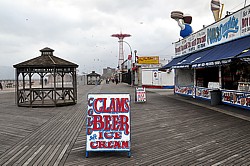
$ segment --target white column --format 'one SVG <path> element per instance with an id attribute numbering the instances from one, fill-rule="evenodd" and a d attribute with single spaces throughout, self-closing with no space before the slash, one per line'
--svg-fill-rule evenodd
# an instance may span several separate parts
<path id="1" fill-rule="evenodd" d="M 219 67 L 219 87 L 221 90 L 222 86 L 222 70 L 220 65 Z"/>

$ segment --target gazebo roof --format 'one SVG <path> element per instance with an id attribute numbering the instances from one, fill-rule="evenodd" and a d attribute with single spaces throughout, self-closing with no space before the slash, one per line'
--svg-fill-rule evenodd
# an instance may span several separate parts
<path id="1" fill-rule="evenodd" d="M 73 67 L 77 68 L 78 66 L 77 64 L 73 63 L 55 56 L 53 54 L 54 50 L 47 47 L 39 51 L 42 53 L 41 56 L 36 57 L 32 59 L 25 61 L 15 65 L 12 66 L 15 68 L 28 68 L 26 67 L 36 68 L 57 67 Z"/>
<path id="2" fill-rule="evenodd" d="M 92 71 L 92 73 L 86 75 L 89 76 L 102 76 L 100 74 L 96 73 L 94 72 L 96 71 Z"/>

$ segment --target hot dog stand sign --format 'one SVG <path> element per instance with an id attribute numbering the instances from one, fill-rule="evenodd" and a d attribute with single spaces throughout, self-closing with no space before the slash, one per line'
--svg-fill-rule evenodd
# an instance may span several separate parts
<path id="1" fill-rule="evenodd" d="M 131 155 L 130 150 L 131 143 L 130 140 L 130 129 L 131 131 L 130 124 L 130 94 L 98 94 L 92 93 L 94 94 L 88 94 L 88 104 L 86 126 L 87 137 L 86 138 L 86 157 L 89 157 L 89 152 L 94 151 L 123 151 L 128 152 L 128 158 Z"/>

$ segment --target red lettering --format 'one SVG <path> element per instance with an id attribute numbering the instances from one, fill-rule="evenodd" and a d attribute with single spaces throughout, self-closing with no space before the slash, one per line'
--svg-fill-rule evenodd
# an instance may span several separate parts
<path id="1" fill-rule="evenodd" d="M 112 139 L 113 137 L 113 132 L 105 132 L 104 135 L 105 138 L 108 139 Z"/>
<path id="2" fill-rule="evenodd" d="M 112 125 L 113 123 L 112 129 L 114 130 L 118 130 L 120 127 L 119 123 L 119 119 L 118 115 L 113 115 L 113 117 L 112 121 L 113 119 L 112 123 L 113 121 Z"/>
<path id="3" fill-rule="evenodd" d="M 243 18 L 242 21 L 242 28 L 244 28 L 248 26 L 248 18 Z"/>
<path id="4" fill-rule="evenodd" d="M 94 100 L 94 98 L 89 98 L 88 102 L 88 106 L 92 107 L 90 106 L 92 106 L 93 102 L 90 102 Z"/>
<path id="5" fill-rule="evenodd" d="M 116 141 L 114 141 L 114 145 L 113 148 L 116 149 L 120 149 L 121 147 L 120 142 Z"/>
<path id="6" fill-rule="evenodd" d="M 103 133 L 101 132 L 99 132 L 99 138 L 97 139 L 103 139 Z"/>
<path id="7" fill-rule="evenodd" d="M 107 98 L 98 98 L 94 100 L 94 104 L 93 107 L 94 105 L 94 110 L 98 113 L 102 113 L 106 107 L 106 102 Z M 98 107 L 98 103 L 102 104 L 100 105 L 102 106 Z"/>
<path id="8" fill-rule="evenodd" d="M 124 132 L 127 136 L 129 133 L 129 127 L 128 120 L 129 120 L 127 116 L 125 115 L 120 115 L 120 130 L 124 130 Z"/>
<path id="9" fill-rule="evenodd" d="M 90 116 L 93 115 L 93 109 L 89 109 L 88 112 L 89 117 Z"/>
<path id="10" fill-rule="evenodd" d="M 129 141 L 122 141 L 122 149 L 128 149 L 129 147 Z"/>
<path id="11" fill-rule="evenodd" d="M 91 117 L 88 117 L 87 120 L 87 126 L 92 126 L 92 124 Z"/>
<path id="12" fill-rule="evenodd" d="M 120 99 L 118 98 L 116 99 L 117 103 L 117 112 L 128 112 L 129 110 L 128 100 L 130 99 L 126 98 L 122 98 Z"/>
<path id="13" fill-rule="evenodd" d="M 98 113 L 103 113 L 120 112 L 129 112 L 130 107 L 129 106 L 129 98 L 111 98 L 110 101 L 109 107 L 107 107 L 107 98 L 98 98 L 93 101 L 93 109 Z"/>
<path id="14" fill-rule="evenodd" d="M 121 139 L 122 137 L 122 136 L 121 132 L 115 132 L 114 135 L 114 139 Z"/>
<path id="15" fill-rule="evenodd" d="M 98 130 L 102 130 L 104 127 L 104 122 L 102 120 L 102 116 L 100 115 L 93 115 L 92 118 L 93 116 L 93 121 L 92 119 L 93 124 L 93 128 L 91 128 L 95 131 Z"/>
<path id="16" fill-rule="evenodd" d="M 93 115 L 92 118 L 92 130 L 95 131 L 99 131 L 103 130 L 108 131 L 124 131 L 124 132 L 127 136 L 129 133 L 129 120 L 128 116 L 124 115 L 104 115 L 103 117 L 100 115 Z"/>
<path id="17" fill-rule="evenodd" d="M 110 148 L 117 149 L 129 149 L 129 143 L 131 142 L 127 141 L 106 141 L 108 142 L 104 141 L 98 141 L 94 142 L 90 142 L 90 147 L 93 149 L 101 148 L 106 149 L 112 149 Z"/>
<path id="18" fill-rule="evenodd" d="M 97 142 L 90 142 L 90 147 L 93 149 L 97 149 L 98 147 L 98 146 Z"/>
<path id="19" fill-rule="evenodd" d="M 105 115 L 103 116 L 104 120 L 104 126 L 105 130 L 110 130 L 111 126 L 110 124 L 111 118 L 111 116 L 109 115 Z"/>
<path id="20" fill-rule="evenodd" d="M 109 110 L 108 108 L 109 112 L 118 112 L 116 110 L 115 103 L 115 99 L 113 98 L 109 99 L 111 100 Z"/>
<path id="21" fill-rule="evenodd" d="M 90 135 L 91 135 L 92 131 L 92 129 L 90 128 L 87 129 L 87 134 Z"/>
<path id="22" fill-rule="evenodd" d="M 97 141 L 99 142 L 99 146 L 98 144 L 99 148 L 109 148 L 106 146 L 106 142 L 104 141 Z"/>
<path id="23" fill-rule="evenodd" d="M 113 146 L 113 141 L 110 141 L 106 144 L 108 144 L 107 147 L 108 148 L 112 148 Z"/>

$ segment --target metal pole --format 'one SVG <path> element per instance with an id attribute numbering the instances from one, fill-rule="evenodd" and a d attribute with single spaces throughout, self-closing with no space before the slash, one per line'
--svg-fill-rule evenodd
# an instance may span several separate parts
<path id="1" fill-rule="evenodd" d="M 132 49 L 129 43 L 125 41 L 122 41 L 125 43 L 129 46 L 131 55 L 131 85 L 134 85 L 134 80 L 133 82 L 134 78 L 133 71 L 132 72 L 133 58 Z"/>
<path id="2" fill-rule="evenodd" d="M 137 76 L 137 82 L 135 83 L 133 83 L 138 85 L 139 84 L 138 75 L 138 74 L 135 70 L 135 75 L 134 79 L 135 81 Z M 134 50 L 135 60 L 135 67 L 137 62 L 136 58 L 137 50 Z"/>

